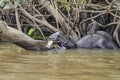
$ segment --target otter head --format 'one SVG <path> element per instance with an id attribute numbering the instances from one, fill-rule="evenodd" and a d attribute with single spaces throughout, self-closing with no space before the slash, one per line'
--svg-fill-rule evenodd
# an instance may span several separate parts
<path id="1" fill-rule="evenodd" d="M 74 46 L 75 44 L 66 37 L 65 34 L 64 34 L 61 32 L 55 32 L 57 33 L 53 33 L 53 34 L 49 36 L 48 41 L 47 47 L 50 49 L 55 48 L 66 48 L 64 49 L 69 48 L 75 47 Z"/>

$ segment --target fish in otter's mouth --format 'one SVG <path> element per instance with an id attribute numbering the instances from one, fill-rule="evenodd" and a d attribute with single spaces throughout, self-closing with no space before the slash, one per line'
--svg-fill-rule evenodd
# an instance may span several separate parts
<path id="1" fill-rule="evenodd" d="M 52 49 L 66 49 L 60 41 L 50 40 L 48 40 L 47 44 L 47 48 Z"/>

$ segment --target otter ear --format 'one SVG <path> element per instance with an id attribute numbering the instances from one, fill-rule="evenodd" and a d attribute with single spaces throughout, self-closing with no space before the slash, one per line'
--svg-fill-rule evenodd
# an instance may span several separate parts
<path id="1" fill-rule="evenodd" d="M 63 34 L 65 34 L 61 31 L 57 31 L 56 33 Z"/>

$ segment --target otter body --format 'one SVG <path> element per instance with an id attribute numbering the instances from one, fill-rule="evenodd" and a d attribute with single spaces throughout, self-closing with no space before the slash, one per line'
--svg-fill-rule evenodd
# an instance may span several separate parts
<path id="1" fill-rule="evenodd" d="M 52 42 L 54 43 L 48 46 L 52 46 L 55 42 L 59 47 L 65 47 L 66 49 L 75 48 L 83 48 L 90 49 L 94 48 L 103 49 L 117 49 L 117 46 L 113 40 L 111 34 L 110 36 L 107 32 L 101 31 L 100 32 L 87 35 L 80 39 L 76 42 L 75 43 L 68 39 L 67 38 L 63 33 L 59 32 L 57 32 L 51 35 L 49 38 L 50 41 L 54 41 Z"/>

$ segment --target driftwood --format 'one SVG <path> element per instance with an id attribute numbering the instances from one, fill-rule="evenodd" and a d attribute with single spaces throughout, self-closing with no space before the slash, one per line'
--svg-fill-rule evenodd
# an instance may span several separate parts
<path id="1" fill-rule="evenodd" d="M 7 22 L 1 21 L 0 22 L 0 38 L 2 38 L 14 43 L 15 44 L 25 49 L 30 50 L 47 50 L 46 46 L 46 42 L 41 40 L 35 40 L 25 34 L 20 31 L 17 30 L 13 28 L 8 26 L 6 23 Z"/>

